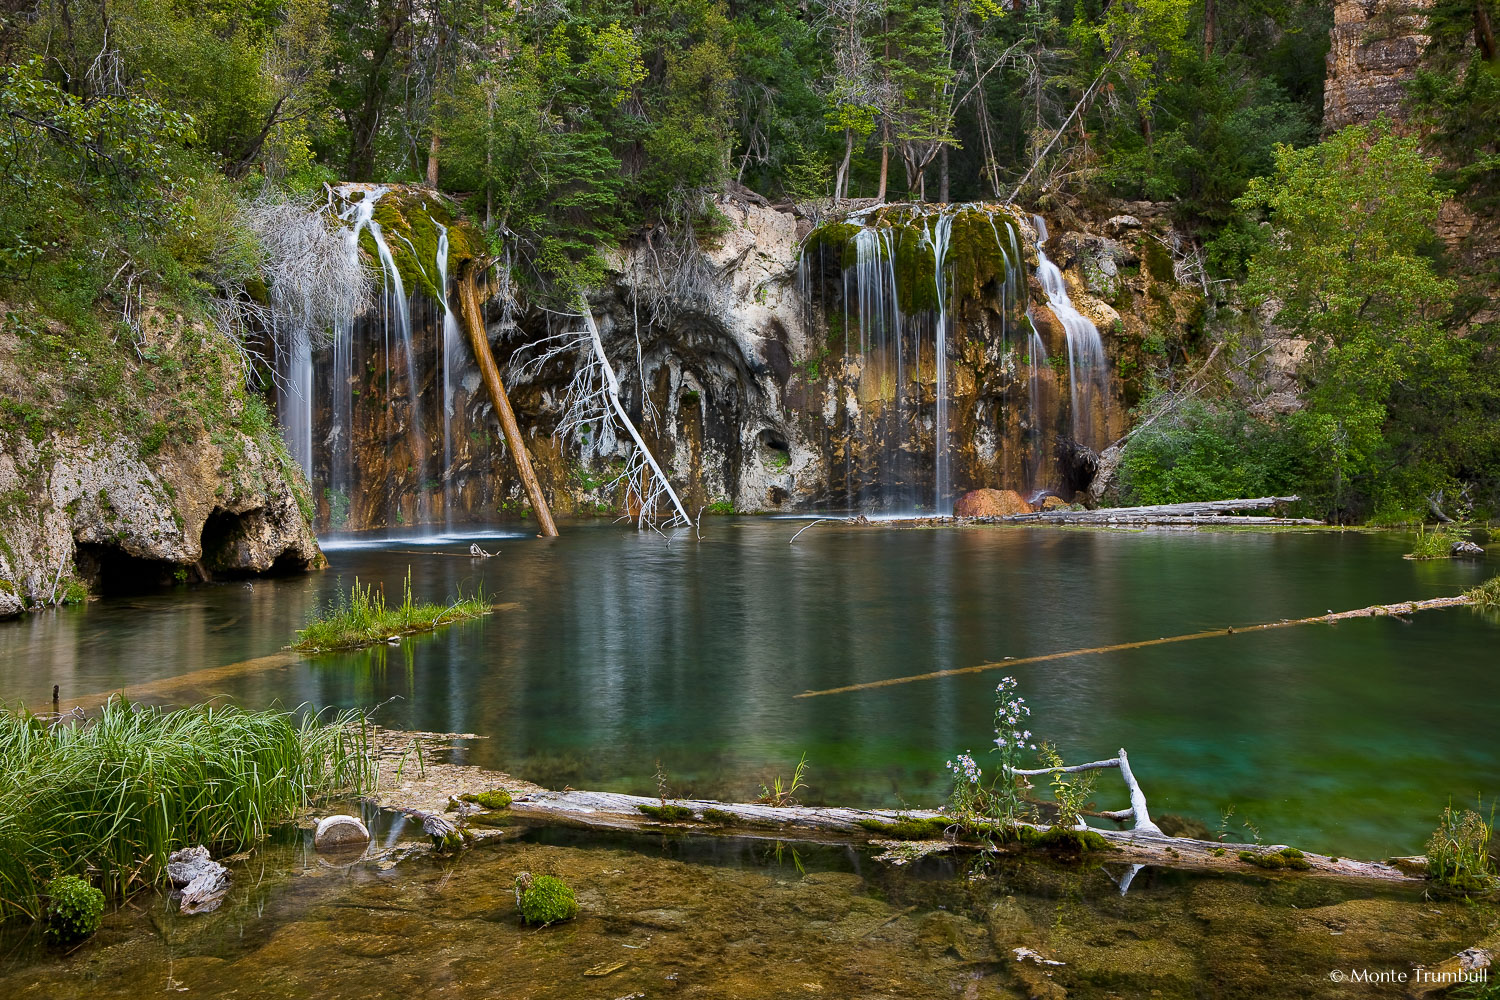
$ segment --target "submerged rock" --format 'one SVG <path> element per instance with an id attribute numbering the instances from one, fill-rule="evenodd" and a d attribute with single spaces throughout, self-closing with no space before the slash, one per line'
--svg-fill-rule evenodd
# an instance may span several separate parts
<path id="1" fill-rule="evenodd" d="M 314 835 L 314 848 L 320 851 L 342 850 L 363 846 L 369 842 L 370 834 L 364 823 L 356 817 L 342 814 L 338 814 L 322 818 L 317 825 Z"/>
<path id="2" fill-rule="evenodd" d="M 212 860 L 210 853 L 203 845 L 174 852 L 169 858 L 167 869 L 169 879 L 178 889 L 179 911 L 187 916 L 211 912 L 217 908 L 230 889 L 230 877 L 227 867 Z"/>
<path id="3" fill-rule="evenodd" d="M 1015 490 L 981 489 L 968 492 L 958 498 L 954 505 L 954 515 L 960 517 L 997 517 L 1031 512 L 1033 507 Z"/>

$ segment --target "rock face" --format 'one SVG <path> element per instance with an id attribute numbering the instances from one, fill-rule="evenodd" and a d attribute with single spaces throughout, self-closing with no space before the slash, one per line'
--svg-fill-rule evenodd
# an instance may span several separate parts
<path id="1" fill-rule="evenodd" d="M 729 224 L 697 254 L 643 239 L 620 251 L 590 304 L 621 387 L 623 403 L 690 510 L 778 511 L 816 507 L 909 509 L 933 502 L 936 407 L 934 352 L 930 332 L 910 347 L 902 371 L 844 334 L 856 298 L 837 261 L 804 260 L 802 249 L 814 223 L 800 214 L 725 195 L 715 205 Z M 354 341 L 348 424 L 351 458 L 348 488 L 324 489 L 330 475 L 322 443 L 334 437 L 336 422 L 325 405 L 312 415 L 314 499 L 319 530 L 352 530 L 429 523 L 481 522 L 525 512 L 526 503 L 466 343 L 444 355 L 441 307 L 419 295 L 413 300 L 411 353 L 386 346 L 380 322 L 362 322 Z M 1003 300 L 993 283 L 975 289 L 951 316 L 948 419 L 952 489 L 1068 487 L 1054 474 L 1054 444 L 1070 433 L 1065 419 L 1043 429 L 1029 416 L 1034 408 L 1057 414 L 1068 399 L 1068 336 L 1031 274 L 1037 264 L 1027 217 L 1020 219 L 1022 272 Z M 1177 282 L 1168 251 L 1164 270 L 1143 264 L 1164 225 L 1131 202 L 1130 216 L 1112 220 L 1108 236 L 1070 233 L 1054 244 L 1074 306 L 1097 325 L 1111 363 L 1108 411 L 1096 431 L 1105 441 L 1119 436 L 1148 369 L 1151 337 L 1199 324 L 1203 311 L 1198 287 Z M 575 355 L 539 364 L 529 343 L 568 332 L 578 322 L 496 298 L 485 304 L 489 338 L 543 488 L 557 515 L 617 513 L 629 506 L 616 479 L 626 452 L 618 442 L 587 435 L 561 436 Z M 327 348 L 314 355 L 318 398 L 333 398 Z M 1045 363 L 1032 365 L 1028 338 L 1034 326 L 1046 353 Z M 985 221 L 982 236 L 993 245 L 999 230 Z M 899 481 L 900 495 L 877 487 Z"/>
<path id="2" fill-rule="evenodd" d="M 110 355 L 106 344 L 73 351 L 61 365 L 38 356 L 38 341 L 65 334 L 38 327 L 0 331 L 0 393 L 33 419 L 21 424 L 0 423 L 0 617 L 33 607 L 83 599 L 88 592 L 134 589 L 174 582 L 308 569 L 323 562 L 309 519 L 311 504 L 299 471 L 290 462 L 275 429 L 261 415 L 246 414 L 237 365 L 226 357 L 223 372 L 195 370 L 193 385 L 213 401 L 211 424 L 179 411 L 192 396 L 166 391 L 165 380 L 131 359 Z M 117 398 L 93 399 L 90 378 L 118 387 Z M 197 347 L 212 343 L 212 335 L 200 329 L 187 334 Z M 172 347 L 165 338 L 157 346 L 165 357 Z M 184 372 L 189 365 L 177 360 L 173 371 Z"/>
<path id="3" fill-rule="evenodd" d="M 958 498 L 954 505 L 954 515 L 958 517 L 997 517 L 1031 512 L 1032 508 L 1020 494 L 1013 490 L 982 489 L 969 492 Z"/>
<path id="4" fill-rule="evenodd" d="M 1398 116 L 1405 97 L 1405 85 L 1412 78 L 1429 39 L 1425 33 L 1426 13 L 1433 0 L 1335 0 L 1325 83 L 1323 127 L 1325 134 L 1349 125 L 1370 122 L 1383 112 Z"/>

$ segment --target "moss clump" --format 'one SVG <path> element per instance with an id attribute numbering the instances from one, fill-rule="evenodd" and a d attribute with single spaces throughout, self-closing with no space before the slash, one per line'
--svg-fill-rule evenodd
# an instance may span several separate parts
<path id="1" fill-rule="evenodd" d="M 1040 833 L 1032 842 L 1037 846 L 1047 849 L 1061 852 L 1074 853 L 1111 849 L 1109 842 L 1094 830 L 1073 830 L 1058 826 L 1054 826 Z"/>
<path id="2" fill-rule="evenodd" d="M 518 904 L 524 923 L 535 926 L 545 926 L 575 917 L 580 909 L 573 892 L 561 879 L 546 875 L 532 877 L 524 873 L 516 878 Z"/>
<path id="3" fill-rule="evenodd" d="M 943 817 L 921 818 L 903 817 L 892 823 L 871 819 L 858 820 L 859 825 L 866 830 L 884 837 L 897 840 L 930 840 L 943 839 L 948 828 L 953 825 L 953 821 Z"/>
<path id="4" fill-rule="evenodd" d="M 59 943 L 65 944 L 83 940 L 98 931 L 105 904 L 104 893 L 79 877 L 69 875 L 54 879 L 47 886 L 48 904 L 45 915 L 45 935 Z"/>
<path id="5" fill-rule="evenodd" d="M 1141 252 L 1146 271 L 1155 282 L 1166 283 L 1175 281 L 1175 270 L 1170 252 L 1160 241 L 1148 235 L 1141 237 Z"/>
<path id="6" fill-rule="evenodd" d="M 695 815 L 693 810 L 684 806 L 665 803 L 661 805 L 642 805 L 638 806 L 639 811 L 649 817 L 665 822 L 688 822 L 693 820 Z"/>
<path id="7" fill-rule="evenodd" d="M 1239 852 L 1238 856 L 1241 861 L 1257 867 L 1269 870 L 1287 869 L 1304 871 L 1311 869 L 1311 865 L 1300 850 L 1288 847 L 1277 851 L 1256 851 L 1248 850 Z"/>
<path id="8" fill-rule="evenodd" d="M 482 246 L 481 238 L 461 222 L 455 222 L 446 203 L 430 193 L 397 186 L 385 192 L 375 206 L 372 217 L 379 226 L 408 295 L 420 290 L 435 300 L 443 298 L 435 284 L 438 278 L 437 253 L 442 226 L 447 228 L 449 241 L 449 275 L 456 274 L 460 263 L 475 257 Z M 366 229 L 360 236 L 361 246 L 378 266 L 379 256 L 373 233 Z"/>
<path id="9" fill-rule="evenodd" d="M 824 224 L 814 229 L 803 242 L 803 255 L 820 255 L 824 260 L 841 268 L 852 266 L 856 261 L 854 239 L 862 227 L 857 224 L 842 222 Z"/>
<path id="10" fill-rule="evenodd" d="M 714 808 L 707 808 L 702 811 L 701 817 L 704 822 L 714 825 L 723 826 L 735 825 L 741 822 L 735 814 L 727 811 Z"/>
<path id="11" fill-rule="evenodd" d="M 460 796 L 461 801 L 477 804 L 484 808 L 499 810 L 508 808 L 512 802 L 512 796 L 505 789 L 493 789 L 479 793 L 470 793 Z"/>

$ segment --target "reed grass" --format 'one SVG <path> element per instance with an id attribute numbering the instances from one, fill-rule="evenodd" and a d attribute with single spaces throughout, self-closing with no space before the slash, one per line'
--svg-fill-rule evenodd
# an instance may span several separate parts
<path id="1" fill-rule="evenodd" d="M 40 918 L 44 885 L 58 875 L 77 874 L 97 885 L 115 901 L 162 879 L 171 851 L 200 843 L 217 852 L 244 850 L 318 797 L 340 792 L 358 794 L 373 787 L 375 773 L 361 714 L 345 713 L 323 722 L 313 715 L 216 707 L 169 710 L 111 700 L 96 719 L 50 723 L 27 713 L 0 711 L 0 884 L 0 918 Z"/>
<path id="2" fill-rule="evenodd" d="M 410 569 L 408 567 L 401 604 L 387 605 L 384 593 L 373 585 L 361 586 L 357 577 L 348 596 L 341 595 L 329 604 L 325 614 L 297 632 L 297 640 L 291 648 L 298 651 L 314 653 L 354 649 L 386 641 L 392 637 L 430 631 L 455 622 L 476 618 L 491 613 L 492 605 L 484 598 L 482 589 L 472 597 L 461 597 L 447 605 L 415 602 L 412 594 Z"/>
<path id="3" fill-rule="evenodd" d="M 1430 529 L 1420 524 L 1413 545 L 1413 550 L 1407 554 L 1407 558 L 1421 560 L 1444 558 L 1450 558 L 1452 544 L 1461 538 L 1458 532 L 1441 526 Z"/>
<path id="4" fill-rule="evenodd" d="M 1469 598 L 1472 604 L 1476 607 L 1489 609 L 1500 608 L 1500 575 L 1497 575 L 1465 592 L 1465 596 Z"/>

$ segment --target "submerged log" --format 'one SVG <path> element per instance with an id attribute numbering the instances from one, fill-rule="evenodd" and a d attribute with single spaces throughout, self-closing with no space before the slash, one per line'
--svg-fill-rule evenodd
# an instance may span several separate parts
<path id="1" fill-rule="evenodd" d="M 467 269 L 459 285 L 462 317 L 475 356 L 515 465 L 538 521 L 539 533 L 546 537 L 556 537 L 558 533 L 547 502 L 534 472 L 526 446 L 488 342 L 476 279 L 472 267 Z"/>

